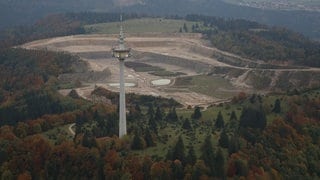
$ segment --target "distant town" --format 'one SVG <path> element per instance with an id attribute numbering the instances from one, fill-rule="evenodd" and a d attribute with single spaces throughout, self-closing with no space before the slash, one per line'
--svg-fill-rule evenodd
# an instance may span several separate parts
<path id="1" fill-rule="evenodd" d="M 225 0 L 228 2 L 239 5 L 244 6 L 252 7 L 256 8 L 267 9 L 288 10 L 299 10 L 312 11 L 316 11 L 320 12 L 320 2 L 314 0 L 306 1 L 302 1 L 282 0 L 236 0 L 238 1 L 230 0 Z"/>

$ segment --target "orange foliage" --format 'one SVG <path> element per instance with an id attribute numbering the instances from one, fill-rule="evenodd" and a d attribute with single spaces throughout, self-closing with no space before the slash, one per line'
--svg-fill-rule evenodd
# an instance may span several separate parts
<path id="1" fill-rule="evenodd" d="M 171 169 L 169 163 L 168 163 L 161 161 L 160 162 L 156 162 L 152 164 L 151 169 L 151 173 L 150 171 L 151 178 L 164 177 L 169 176 L 170 178 L 171 173 Z"/>
<path id="2" fill-rule="evenodd" d="M 23 173 L 18 175 L 17 180 L 32 180 L 32 178 L 29 172 L 25 172 Z"/>

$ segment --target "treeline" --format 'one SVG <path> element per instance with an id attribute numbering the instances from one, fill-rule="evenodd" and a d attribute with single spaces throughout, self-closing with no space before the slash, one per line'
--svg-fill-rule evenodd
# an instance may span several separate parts
<path id="1" fill-rule="evenodd" d="M 80 13 L 68 13 L 48 15 L 48 16 L 38 21 L 34 24 L 29 26 L 21 26 L 4 30 L 0 32 L 0 47 L 8 47 L 24 43 L 35 40 L 48 38 L 52 37 L 63 36 L 78 34 L 85 34 L 84 25 L 91 24 L 106 22 L 112 22 L 119 21 L 120 17 L 120 13 L 106 13 L 84 12 Z M 141 16 L 137 14 L 133 13 L 131 14 L 124 14 L 124 19 L 128 19 L 137 18 Z"/>
<path id="2" fill-rule="evenodd" d="M 243 20 L 227 19 L 198 15 L 187 15 L 185 20 L 194 21 L 199 21 L 203 22 L 203 26 L 193 30 L 196 32 L 200 32 L 206 34 L 208 39 L 210 40 L 212 44 L 220 49 L 234 53 L 244 57 L 282 64 L 286 63 L 297 65 L 302 65 L 320 67 L 320 63 L 319 59 L 320 55 L 320 43 L 311 41 L 302 35 L 280 27 L 270 27 L 253 22 Z"/>
<path id="3" fill-rule="evenodd" d="M 320 58 L 320 43 L 314 42 L 297 33 L 288 30 L 284 28 L 275 27 L 271 27 L 250 21 L 238 19 L 226 19 L 215 17 L 199 15 L 186 15 L 185 19 L 189 21 L 198 21 L 204 24 L 197 24 L 192 28 L 192 32 L 200 32 L 206 35 L 213 45 L 220 49 L 234 53 L 244 57 L 266 61 L 278 64 L 285 64 L 302 65 L 320 67 L 319 56 Z M 0 33 L 0 47 L 8 47 L 34 40 L 58 36 L 62 36 L 85 33 L 84 25 L 106 22 L 112 22 L 119 21 L 120 14 L 116 13 L 104 13 L 84 12 L 82 13 L 69 13 L 52 15 L 40 20 L 32 26 L 23 26 L 6 30 Z M 146 15 L 133 14 L 124 14 L 124 19 L 130 19 L 134 18 L 149 17 Z"/>

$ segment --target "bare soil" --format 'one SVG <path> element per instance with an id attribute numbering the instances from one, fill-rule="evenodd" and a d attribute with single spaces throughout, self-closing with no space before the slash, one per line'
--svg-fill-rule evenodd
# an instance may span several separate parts
<path id="1" fill-rule="evenodd" d="M 231 57 L 235 57 L 244 61 L 252 61 L 217 49 L 208 45 L 208 42 L 202 39 L 201 34 L 187 34 L 180 33 L 176 34 L 160 33 L 155 34 L 151 33 L 149 34 L 136 34 L 128 35 L 126 39 L 127 45 L 132 49 L 133 56 L 127 61 L 139 61 L 163 68 L 168 71 L 177 72 L 182 72 L 188 76 L 192 76 L 207 73 L 199 71 L 194 64 L 186 65 L 185 62 L 194 62 L 206 67 L 230 67 L 246 70 L 244 74 L 231 80 L 235 87 L 235 93 L 241 90 L 250 89 L 245 80 L 248 73 L 251 69 L 246 67 L 237 67 L 221 62 L 214 58 L 213 53 L 219 53 Z M 35 41 L 22 45 L 23 48 L 32 49 L 46 49 L 54 51 L 64 51 L 79 55 L 83 60 L 88 62 L 92 71 L 102 71 L 108 68 L 111 73 L 105 80 L 92 83 L 85 82 L 88 86 L 84 88 L 77 88 L 79 95 L 85 98 L 90 98 L 90 95 L 95 86 L 102 86 L 113 91 L 118 91 L 117 87 L 108 86 L 109 83 L 117 83 L 119 80 L 119 65 L 117 60 L 111 56 L 111 48 L 118 44 L 117 35 L 100 35 L 81 35 L 60 37 Z M 170 77 L 172 84 L 165 86 L 155 86 L 150 83 L 154 80 L 163 78 L 144 72 L 135 72 L 133 69 L 125 68 L 125 82 L 136 83 L 136 87 L 126 87 L 126 92 L 130 92 L 140 94 L 166 97 L 175 99 L 179 102 L 186 106 L 207 106 L 219 102 L 225 101 L 227 99 L 221 99 L 194 92 L 187 88 L 181 89 L 173 87 L 175 77 Z M 311 68 L 313 69 L 278 69 L 273 71 L 319 71 L 319 69 Z M 170 61 L 181 61 L 181 63 L 177 62 L 173 63 L 169 61 L 162 61 L 164 58 L 169 59 L 174 59 Z M 159 55 L 159 57 L 151 57 L 150 53 Z M 273 79 L 272 83 L 275 83 L 276 79 Z"/>

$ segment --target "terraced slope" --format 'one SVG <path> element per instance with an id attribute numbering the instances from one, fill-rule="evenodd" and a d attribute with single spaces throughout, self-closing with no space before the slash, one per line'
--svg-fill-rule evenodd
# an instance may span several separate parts
<path id="1" fill-rule="evenodd" d="M 131 87 L 127 87 L 127 92 L 160 96 L 175 98 L 184 105 L 201 105 L 206 106 L 210 104 L 227 100 L 241 91 L 245 91 L 249 92 L 258 90 L 263 92 L 273 90 L 285 90 L 293 88 L 308 87 L 319 87 L 320 69 L 296 67 L 278 66 L 250 60 L 222 51 L 210 46 L 207 42 L 202 39 L 200 34 L 176 33 L 147 33 L 143 35 L 139 34 L 129 34 L 126 40 L 128 44 L 133 50 L 133 56 L 127 60 L 156 67 L 144 71 L 135 71 L 131 68 L 126 68 L 125 72 L 126 78 L 126 82 L 130 83 Z M 86 98 L 90 98 L 90 93 L 95 85 L 102 86 L 117 92 L 118 88 L 113 83 L 118 82 L 119 72 L 118 63 L 115 59 L 111 57 L 111 48 L 117 44 L 117 35 L 95 35 L 82 35 L 62 37 L 42 40 L 32 42 L 22 45 L 23 48 L 40 49 L 46 49 L 56 51 L 65 51 L 78 55 L 88 62 L 92 71 L 95 72 L 110 71 L 111 75 L 93 82 L 83 82 L 88 84 L 88 87 L 78 89 L 79 93 Z M 170 83 L 166 85 L 156 85 L 151 82 L 163 78 L 170 79 Z M 165 70 L 163 73 L 154 73 L 155 69 Z M 170 72 L 180 72 L 175 76 L 169 76 Z M 186 78 L 191 80 L 185 81 Z M 155 76 L 161 74 L 161 76 Z M 177 84 L 181 82 L 185 83 Z"/>

